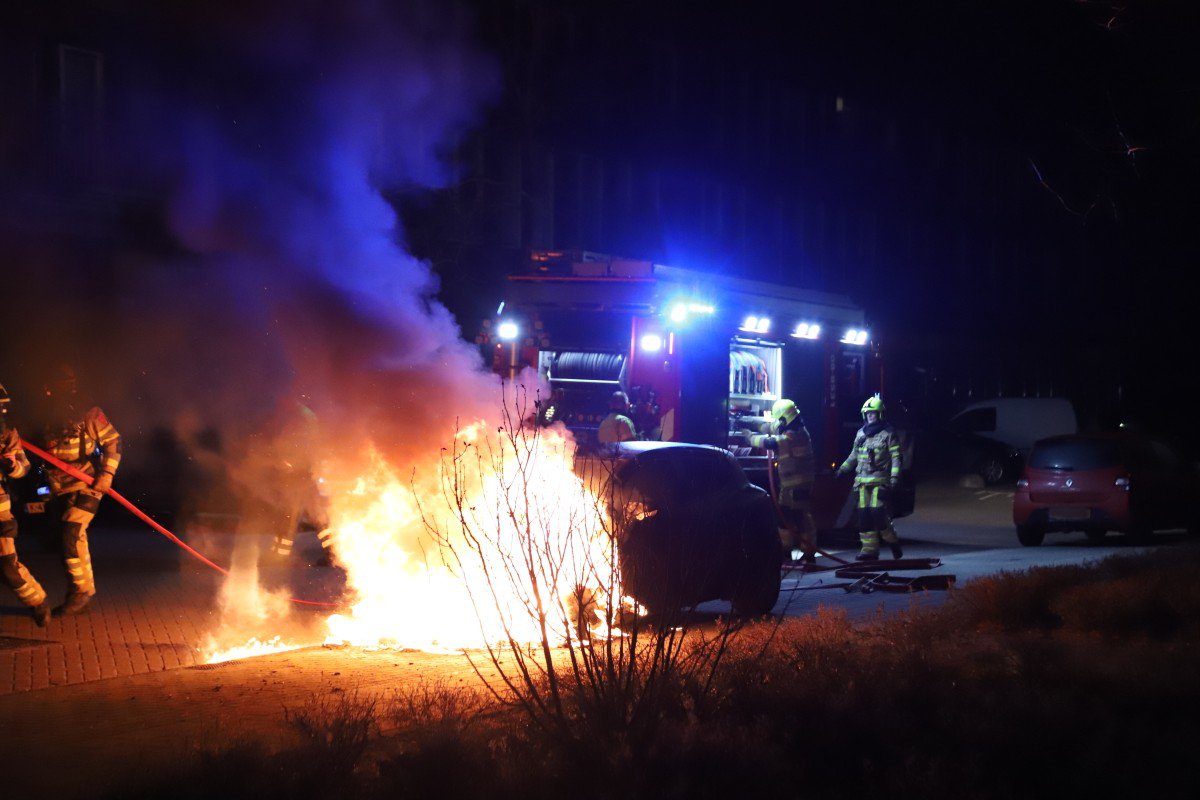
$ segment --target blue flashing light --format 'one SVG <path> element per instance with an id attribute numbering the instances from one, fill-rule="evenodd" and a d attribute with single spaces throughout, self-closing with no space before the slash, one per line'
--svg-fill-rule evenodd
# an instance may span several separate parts
<path id="1" fill-rule="evenodd" d="M 677 324 L 682 324 L 687 322 L 691 315 L 711 315 L 715 313 L 715 307 L 710 304 L 694 300 L 678 300 L 670 304 L 667 316 L 670 322 Z"/>

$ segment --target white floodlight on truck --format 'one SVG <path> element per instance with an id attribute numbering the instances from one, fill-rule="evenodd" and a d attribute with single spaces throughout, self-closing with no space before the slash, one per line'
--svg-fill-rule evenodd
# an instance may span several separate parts
<path id="1" fill-rule="evenodd" d="M 750 315 L 746 317 L 740 329 L 745 332 L 764 334 L 769 331 L 771 322 L 770 318 L 765 316 Z"/>
<path id="2" fill-rule="evenodd" d="M 640 342 L 641 349 L 648 352 L 657 352 L 661 350 L 663 345 L 663 340 L 661 336 L 653 333 L 642 335 Z"/>
<path id="3" fill-rule="evenodd" d="M 840 342 L 844 344 L 857 345 L 861 346 L 867 343 L 869 336 L 868 331 L 864 330 L 851 328 L 847 330 Z"/>
<path id="4" fill-rule="evenodd" d="M 821 327 L 818 323 L 799 322 L 792 333 L 792 337 L 810 340 L 820 339 Z"/>
<path id="5" fill-rule="evenodd" d="M 502 340 L 509 341 L 515 340 L 520 335 L 519 326 L 514 322 L 510 320 L 506 320 L 499 323 L 497 330 L 497 334 Z"/>

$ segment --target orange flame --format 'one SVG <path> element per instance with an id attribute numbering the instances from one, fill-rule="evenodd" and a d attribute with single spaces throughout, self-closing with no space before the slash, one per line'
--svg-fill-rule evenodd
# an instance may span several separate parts
<path id="1" fill-rule="evenodd" d="M 367 454 L 368 467 L 352 481 L 331 483 L 353 487 L 331 498 L 332 544 L 338 565 L 345 569 L 351 610 L 327 617 L 324 643 L 376 648 L 407 648 L 441 652 L 499 644 L 537 642 L 544 636 L 560 641 L 572 635 L 572 595 L 584 588 L 588 603 L 603 607 L 617 584 L 604 504 L 573 470 L 575 447 L 569 433 L 560 429 L 497 431 L 480 422 L 462 429 L 439 463 L 414 470 L 408 480 L 376 451 Z M 230 657 L 231 649 L 209 652 L 210 661 Z M 280 649 L 288 649 L 286 642 L 269 640 Z"/>

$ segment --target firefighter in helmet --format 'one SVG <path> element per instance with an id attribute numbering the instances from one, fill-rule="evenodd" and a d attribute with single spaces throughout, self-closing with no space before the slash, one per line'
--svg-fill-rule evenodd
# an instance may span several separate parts
<path id="1" fill-rule="evenodd" d="M 608 405 L 610 412 L 601 422 L 597 434 L 597 439 L 600 444 L 612 444 L 637 439 L 637 434 L 633 422 L 628 415 L 630 413 L 629 398 L 625 392 L 619 390 L 613 392 L 609 400 Z"/>
<path id="2" fill-rule="evenodd" d="M 856 515 L 861 547 L 857 560 L 864 561 L 878 559 L 881 538 L 888 543 L 893 557 L 899 559 L 903 554 L 898 535 L 892 525 L 887 503 L 889 492 L 897 486 L 902 464 L 900 440 L 894 430 L 884 421 L 885 405 L 878 394 L 866 400 L 861 409 L 864 424 L 857 433 L 849 456 L 836 471 L 839 476 L 854 473 L 853 490 L 856 494 Z"/>
<path id="3" fill-rule="evenodd" d="M 778 503 L 791 539 L 789 550 L 795 548 L 802 552 L 802 560 L 810 562 L 815 559 L 816 543 L 816 528 L 811 512 L 811 498 L 815 475 L 815 462 L 811 438 L 796 403 L 789 399 L 780 399 L 774 403 L 771 411 L 772 421 L 763 425 L 760 433 L 749 436 L 749 446 L 772 451 L 775 455 L 778 473 L 779 491 Z"/>
<path id="4" fill-rule="evenodd" d="M 54 369 L 44 388 L 45 407 L 43 437 L 45 449 L 55 457 L 95 480 L 90 486 L 84 481 L 50 465 L 47 471 L 55 512 L 60 513 L 63 556 L 70 585 L 65 603 L 54 610 L 55 614 L 70 615 L 84 613 L 96 592 L 87 533 L 105 492 L 110 488 L 121 458 L 120 435 L 101 409 L 82 400 L 78 392 L 75 371 L 68 365 L 60 365 Z"/>
<path id="5" fill-rule="evenodd" d="M 329 522 L 329 500 L 323 490 L 321 454 L 322 450 L 322 434 L 318 419 L 314 411 L 300 399 L 284 396 L 279 402 L 266 422 L 245 439 L 245 451 L 234 460 L 230 470 L 238 500 L 240 529 L 255 533 L 272 533 L 273 541 L 265 565 L 284 568 L 291 561 L 297 535 L 305 524 L 316 532 L 322 553 L 315 566 L 333 565 L 333 531 Z"/>
<path id="6" fill-rule="evenodd" d="M 5 482 L 9 479 L 19 479 L 29 472 L 30 464 L 23 448 L 17 429 L 8 426 L 7 415 L 11 399 L 4 387 L 0 383 L 0 572 L 6 584 L 11 587 L 23 604 L 30 608 L 38 627 L 45 627 L 50 617 L 50 610 L 46 602 L 46 593 L 43 588 L 19 560 L 15 541 L 18 531 L 18 525 L 12 511 L 11 499 L 6 490 Z"/>

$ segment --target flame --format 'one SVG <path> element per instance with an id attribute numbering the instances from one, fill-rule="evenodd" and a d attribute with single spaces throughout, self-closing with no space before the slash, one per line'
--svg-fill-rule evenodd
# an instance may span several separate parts
<path id="1" fill-rule="evenodd" d="M 213 651 L 205 654 L 205 663 L 212 664 L 287 651 L 297 649 L 302 646 L 291 642 L 285 642 L 281 636 L 275 636 L 265 642 L 253 637 L 245 644 L 226 649 Z"/>
<path id="2" fill-rule="evenodd" d="M 601 487 L 575 473 L 575 445 L 566 429 L 496 430 L 480 423 L 463 428 L 437 461 L 404 473 L 374 449 L 365 455 L 366 469 L 351 480 L 328 482 L 351 487 L 331 497 L 332 544 L 337 564 L 346 570 L 349 611 L 328 616 L 324 644 L 446 652 L 487 646 L 555 640 L 578 635 L 572 620 L 582 606 L 595 636 L 618 634 L 604 629 L 601 610 L 616 595 L 617 575 Z M 208 654 L 211 661 L 255 653 L 254 647 L 288 649 L 289 645 L 276 637 L 265 642 L 260 640 Z"/>
<path id="3" fill-rule="evenodd" d="M 209 634 L 200 651 L 201 660 L 208 664 L 290 650 L 318 643 L 311 634 L 305 634 L 298 623 L 291 619 L 291 609 L 286 590 L 281 589 L 271 590 L 261 584 L 253 542 L 239 540 L 235 547 L 230 574 L 222 585 L 218 599 L 221 623 L 217 630 Z M 293 632 L 286 635 L 278 632 L 282 629 Z"/>

